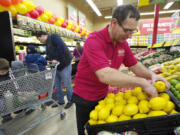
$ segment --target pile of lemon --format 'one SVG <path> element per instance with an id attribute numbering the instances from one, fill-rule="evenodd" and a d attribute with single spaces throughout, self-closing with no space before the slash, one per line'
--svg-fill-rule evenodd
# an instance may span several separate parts
<path id="1" fill-rule="evenodd" d="M 98 102 L 98 104 L 95 108 L 95 109 L 90 112 L 90 120 L 88 121 L 90 125 L 99 124 L 110 123 L 114 122 L 123 121 L 134 119 L 144 118 L 156 116 L 166 115 L 170 114 L 179 113 L 175 110 L 175 106 L 174 104 L 170 99 L 169 95 L 166 93 L 160 93 L 158 97 L 150 98 L 152 99 L 148 100 L 148 95 L 144 92 L 143 92 L 141 87 L 136 87 L 132 90 L 126 90 L 123 94 L 123 92 L 116 93 L 118 94 L 109 93 L 106 98 Z M 159 91 L 164 91 L 166 87 L 163 87 L 157 83 L 156 82 L 155 86 L 158 90 Z M 159 82 L 159 84 L 163 83 Z"/>

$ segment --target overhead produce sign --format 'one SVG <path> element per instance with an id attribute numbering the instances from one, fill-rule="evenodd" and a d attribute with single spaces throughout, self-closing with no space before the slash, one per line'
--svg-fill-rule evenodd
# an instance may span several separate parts
<path id="1" fill-rule="evenodd" d="M 158 34 L 169 33 L 171 32 L 171 27 L 173 19 L 171 18 L 161 18 L 159 19 L 158 28 Z M 141 34 L 151 34 L 153 33 L 153 29 L 154 21 L 153 19 L 145 19 L 140 21 L 141 25 L 140 23 L 140 27 L 139 29 Z"/>
<path id="2" fill-rule="evenodd" d="M 82 27 L 86 27 L 86 17 L 83 13 L 79 11 L 78 13 L 79 17 L 79 25 Z"/>
<path id="3" fill-rule="evenodd" d="M 167 3 L 169 1 L 167 0 L 139 0 L 138 6 L 140 7 L 143 6 L 147 6 L 151 4 L 156 4 L 163 3 Z M 176 1 L 180 1 L 180 0 L 173 0 Z"/>
<path id="4" fill-rule="evenodd" d="M 77 24 L 78 20 L 77 14 L 77 10 L 71 6 L 69 4 L 68 6 L 68 20 L 70 20 L 73 24 Z"/>

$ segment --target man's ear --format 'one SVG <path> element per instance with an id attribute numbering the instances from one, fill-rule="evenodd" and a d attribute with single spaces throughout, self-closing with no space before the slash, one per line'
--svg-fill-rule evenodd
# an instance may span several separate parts
<path id="1" fill-rule="evenodd" d="M 112 18 L 111 23 L 112 24 L 117 24 L 118 22 L 116 18 Z"/>

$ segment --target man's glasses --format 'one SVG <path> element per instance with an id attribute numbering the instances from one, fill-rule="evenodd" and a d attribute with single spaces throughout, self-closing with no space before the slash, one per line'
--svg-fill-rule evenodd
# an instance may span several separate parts
<path id="1" fill-rule="evenodd" d="M 137 28 L 136 30 L 135 30 L 124 28 L 123 25 L 119 24 L 122 28 L 125 33 L 129 34 L 133 34 L 138 32 Z"/>

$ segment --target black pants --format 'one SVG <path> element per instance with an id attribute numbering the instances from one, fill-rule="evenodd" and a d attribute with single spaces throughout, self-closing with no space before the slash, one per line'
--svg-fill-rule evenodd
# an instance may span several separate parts
<path id="1" fill-rule="evenodd" d="M 78 135 L 84 135 L 84 131 L 85 129 L 84 127 L 87 122 L 88 122 L 89 118 L 89 114 L 95 107 L 98 103 L 99 99 L 98 101 L 89 101 L 85 100 L 77 95 L 75 94 L 74 93 L 72 98 L 73 102 L 75 102 L 76 108 L 76 119 L 77 123 Z"/>

